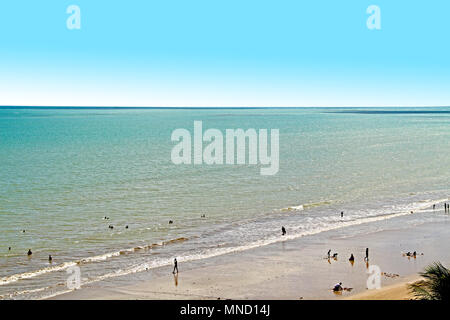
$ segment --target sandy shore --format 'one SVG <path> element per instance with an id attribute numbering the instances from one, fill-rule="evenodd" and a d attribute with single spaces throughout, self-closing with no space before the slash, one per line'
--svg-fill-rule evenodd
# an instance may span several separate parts
<path id="1" fill-rule="evenodd" d="M 75 291 L 54 297 L 52 299 L 296 299 L 412 299 L 406 285 L 418 279 L 418 274 L 427 264 L 438 260 L 448 265 L 450 261 L 450 249 L 449 219 L 444 223 L 429 223 L 410 228 L 359 234 L 351 237 L 345 237 L 338 231 L 331 232 L 326 236 L 318 235 L 287 241 L 250 250 L 197 261 L 193 261 L 179 264 L 180 272 L 177 276 L 171 275 L 172 267 L 159 268 L 109 281 L 92 284 Z M 382 289 L 367 290 L 368 266 L 364 261 L 365 247 L 370 247 L 370 264 L 379 266 L 382 272 L 386 273 L 381 280 Z M 336 282 L 343 282 L 343 286 L 353 290 L 339 295 L 333 293 L 331 289 Z M 330 248 L 339 255 L 337 260 L 326 260 L 326 253 Z M 404 257 L 401 253 L 416 250 L 419 254 L 416 259 Z M 348 260 L 351 252 L 356 258 L 353 266 Z"/>
<path id="2" fill-rule="evenodd" d="M 413 300 L 414 296 L 408 288 L 408 285 L 420 280 L 422 278 L 418 275 L 413 275 L 402 281 L 395 284 L 383 287 L 379 289 L 374 289 L 352 295 L 346 298 L 348 300 Z"/>

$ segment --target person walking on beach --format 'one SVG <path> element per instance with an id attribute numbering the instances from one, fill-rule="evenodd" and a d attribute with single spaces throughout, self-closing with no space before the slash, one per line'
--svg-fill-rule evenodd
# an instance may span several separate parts
<path id="1" fill-rule="evenodd" d="M 329 249 L 327 254 L 328 258 L 329 259 L 330 259 L 331 251 L 331 249 Z"/>
<path id="2" fill-rule="evenodd" d="M 174 262 L 174 268 L 172 273 L 174 274 L 178 274 L 178 271 L 177 260 L 175 257 Z M 176 273 L 175 271 L 176 269 Z"/>
<path id="3" fill-rule="evenodd" d="M 285 230 L 284 226 L 282 226 L 282 235 L 283 237 L 286 233 L 286 228 Z"/>
<path id="4" fill-rule="evenodd" d="M 366 248 L 366 252 L 365 261 L 369 261 L 369 248 Z"/>

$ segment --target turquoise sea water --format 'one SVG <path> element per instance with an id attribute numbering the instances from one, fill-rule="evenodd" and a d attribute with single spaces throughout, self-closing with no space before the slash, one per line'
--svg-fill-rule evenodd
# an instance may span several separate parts
<path id="1" fill-rule="evenodd" d="M 346 109 L 324 108 L 290 109 L 71 109 L 0 109 L 0 298 L 37 298 L 65 290 L 66 268 L 76 262 L 83 270 L 83 283 L 96 282 L 147 269 L 171 264 L 174 257 L 181 261 L 200 259 L 279 241 L 282 224 L 289 230 L 286 239 L 322 232 L 351 225 L 365 225 L 379 221 L 392 221 L 413 211 L 428 210 L 432 204 L 450 197 L 450 108 L 402 109 Z M 171 132 L 178 128 L 186 128 L 192 132 L 194 120 L 202 120 L 204 129 L 280 129 L 280 169 L 276 176 L 261 176 L 257 165 L 173 165 L 170 156 L 172 147 Z M 412 215 L 411 223 L 440 220 L 440 215 Z M 26 254 L 29 248 L 34 252 L 30 259 Z M 48 262 L 48 254 L 53 255 L 53 263 Z M 345 211 L 344 219 L 340 219 L 340 211 Z M 382 228 L 393 227 L 388 222 Z"/>

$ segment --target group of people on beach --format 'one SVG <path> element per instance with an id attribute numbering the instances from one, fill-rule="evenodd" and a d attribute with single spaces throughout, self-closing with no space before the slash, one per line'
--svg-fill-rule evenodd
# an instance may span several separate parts
<path id="1" fill-rule="evenodd" d="M 450 213 L 450 204 L 446 203 L 444 203 L 444 212 L 446 213 Z M 436 206 L 437 205 L 433 204 L 433 210 L 435 210 Z"/>
<path id="2" fill-rule="evenodd" d="M 336 293 L 340 293 L 343 291 L 350 291 L 353 289 L 351 288 L 344 288 L 341 281 L 334 286 L 332 290 Z M 330 258 L 337 260 L 337 257 L 338 253 L 334 253 L 331 257 L 331 249 L 329 249 L 327 253 L 327 259 L 330 260 Z M 369 256 L 369 248 L 366 248 L 365 253 L 364 261 L 365 261 L 368 266 Z M 354 264 L 355 258 L 352 252 L 349 259 L 349 260 L 352 265 Z"/>
<path id="3" fill-rule="evenodd" d="M 330 258 L 337 259 L 338 253 L 333 253 L 335 254 L 331 255 L 331 249 L 329 249 L 327 253 L 327 259 L 329 260 Z M 364 261 L 369 261 L 369 248 L 366 248 Z M 351 255 L 349 259 L 350 262 L 354 262 L 355 260 L 353 253 L 351 253 Z"/>

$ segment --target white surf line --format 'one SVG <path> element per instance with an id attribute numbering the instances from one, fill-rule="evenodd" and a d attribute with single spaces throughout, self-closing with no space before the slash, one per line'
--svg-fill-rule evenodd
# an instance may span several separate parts
<path id="1" fill-rule="evenodd" d="M 247 245 L 229 248 L 219 249 L 209 249 L 210 252 L 202 255 L 190 255 L 178 258 L 178 262 L 188 262 L 210 258 L 231 253 L 244 251 L 284 241 L 297 239 L 305 236 L 318 234 L 324 232 L 335 230 L 340 228 L 380 221 L 413 214 L 411 211 L 383 215 L 374 217 L 364 218 L 356 220 L 344 222 L 339 222 L 326 228 L 319 228 L 297 234 L 286 236 L 282 238 L 279 237 L 265 240 L 261 240 L 253 242 Z M 157 263 L 152 266 L 145 264 L 137 265 L 134 267 L 123 271 L 119 270 L 82 283 L 80 287 L 90 284 L 118 276 L 122 276 L 170 265 L 173 264 L 171 260 L 164 261 L 166 262 Z M 431 206 L 448 200 L 448 198 L 431 202 L 427 202 L 412 210 L 422 210 Z M 69 293 L 77 289 L 73 289 L 55 293 L 51 295 L 40 298 L 38 299 L 43 300 L 48 299 L 63 294 Z"/>

